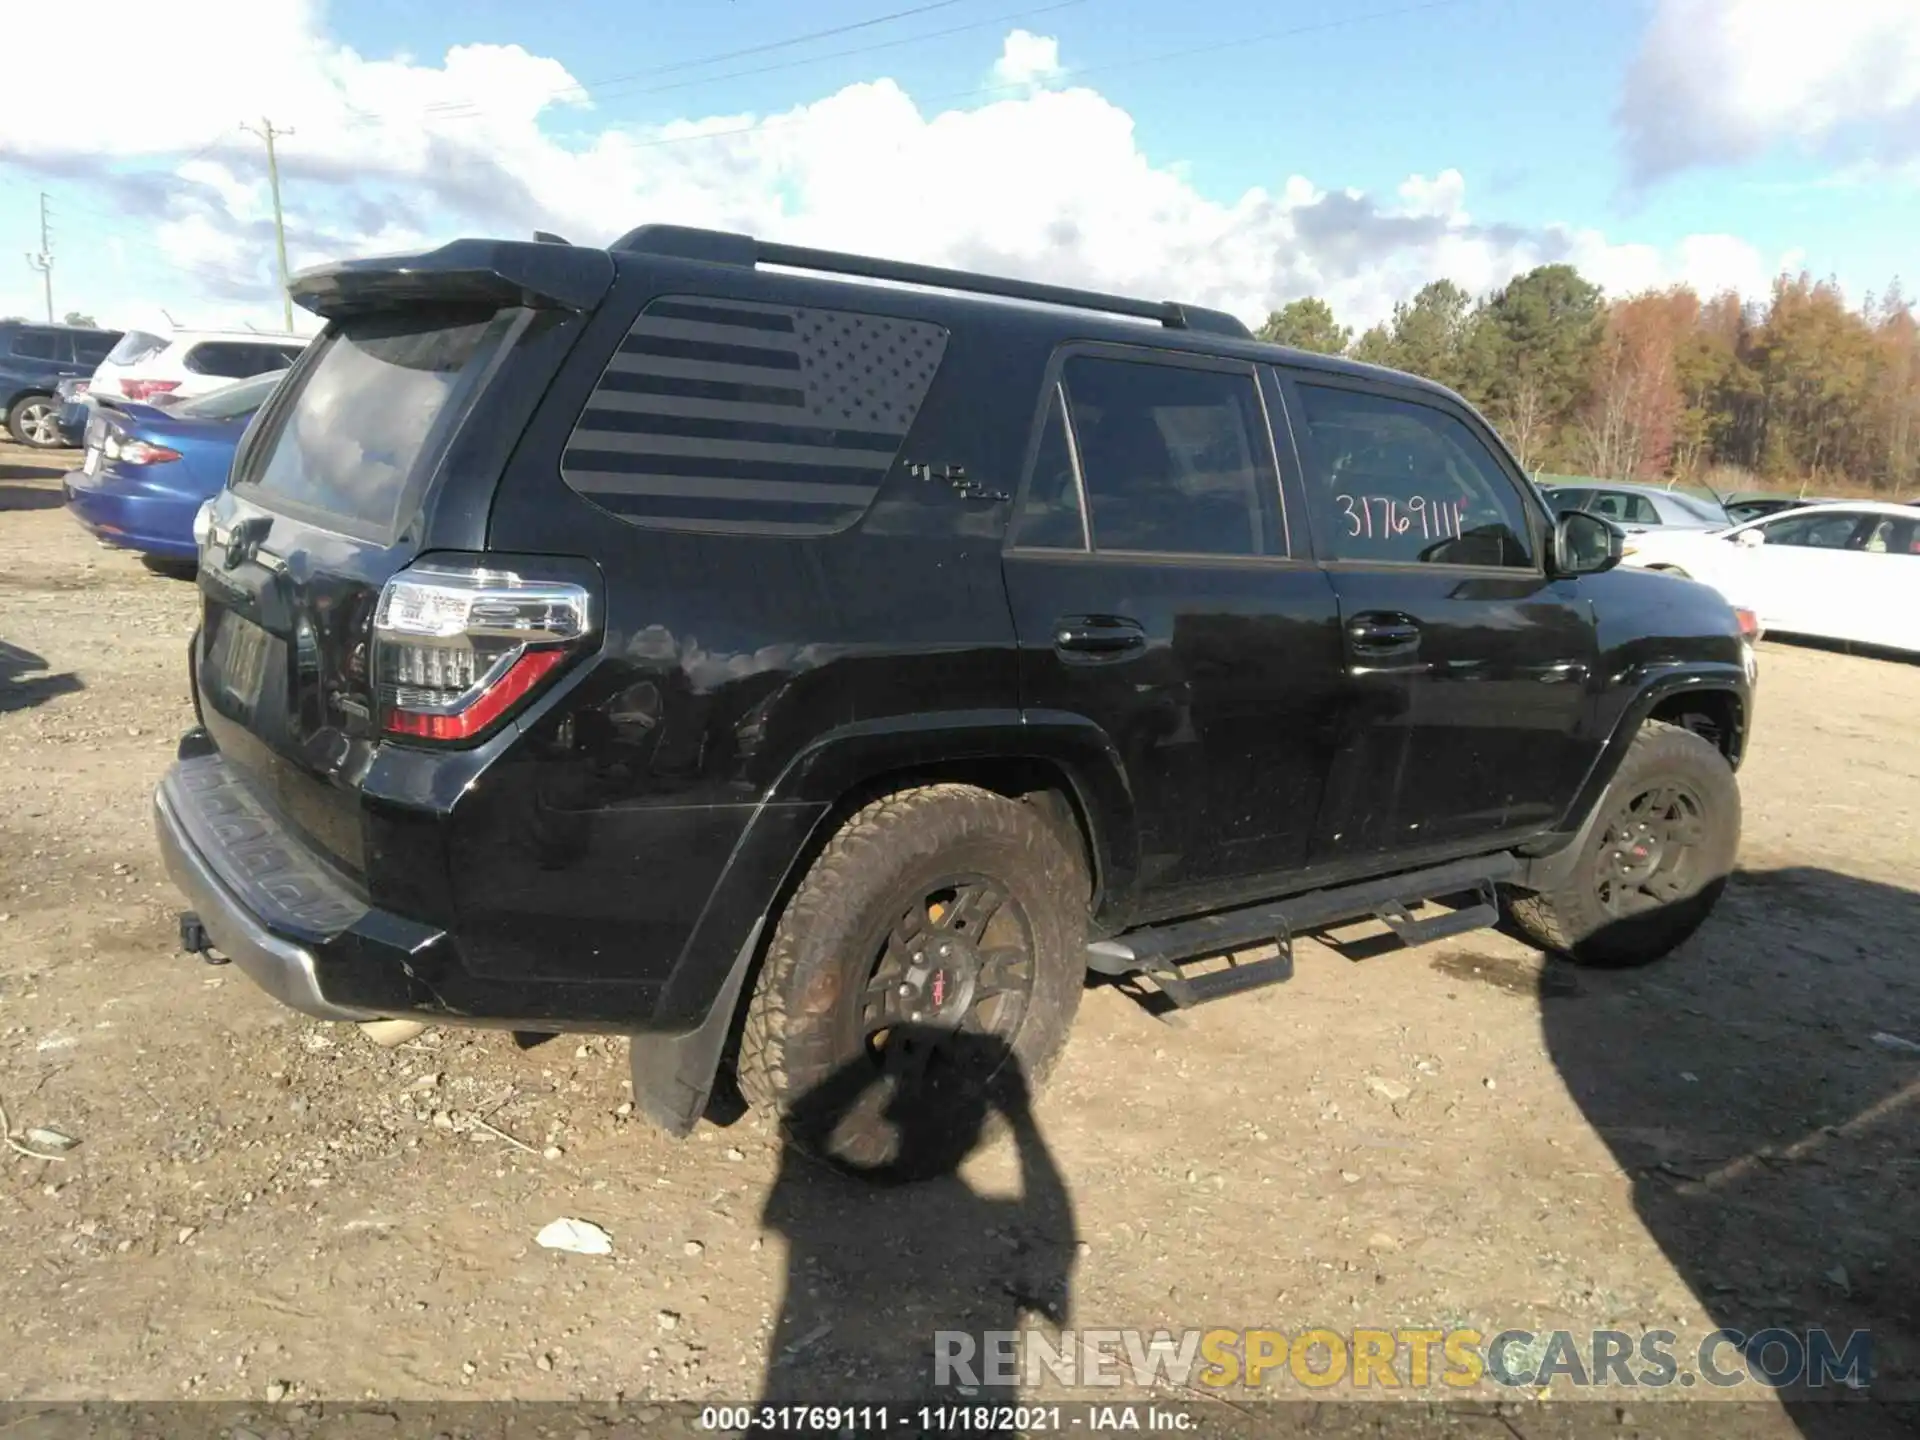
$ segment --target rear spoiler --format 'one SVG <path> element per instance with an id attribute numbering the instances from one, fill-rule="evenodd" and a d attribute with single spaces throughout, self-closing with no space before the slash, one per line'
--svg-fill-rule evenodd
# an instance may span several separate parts
<path id="1" fill-rule="evenodd" d="M 433 303 L 486 303 L 584 311 L 592 309 L 604 296 L 614 280 L 614 262 L 605 251 L 552 243 L 462 239 L 423 253 L 375 256 L 326 264 L 298 272 L 288 283 L 293 300 L 312 313 L 330 319 L 362 312 Z"/>

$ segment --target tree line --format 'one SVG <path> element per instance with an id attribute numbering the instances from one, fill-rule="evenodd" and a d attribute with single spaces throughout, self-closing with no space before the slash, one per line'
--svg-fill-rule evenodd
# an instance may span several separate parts
<path id="1" fill-rule="evenodd" d="M 1271 314 L 1258 331 L 1262 339 L 1398 368 L 1432 378 L 1463 394 L 1493 422 L 1526 468 L 1634 481 L 1709 479 L 1718 488 L 1748 488 L 1757 481 L 1789 488 L 1862 490 L 1906 496 L 1920 490 L 1920 325 L 1898 284 L 1853 309 L 1836 284 L 1800 275 L 1778 277 L 1767 300 L 1749 303 L 1731 291 L 1707 299 L 1685 286 L 1610 299 L 1569 264 L 1542 266 L 1477 299 L 1449 280 L 1434 281 L 1395 308 L 1390 319 L 1356 336 L 1319 297 L 1297 299 Z"/>

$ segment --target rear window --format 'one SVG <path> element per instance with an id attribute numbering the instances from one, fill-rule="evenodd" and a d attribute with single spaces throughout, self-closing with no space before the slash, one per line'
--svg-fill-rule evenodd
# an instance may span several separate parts
<path id="1" fill-rule="evenodd" d="M 172 407 L 171 413 L 178 416 L 217 420 L 237 418 L 257 410 L 273 392 L 285 375 L 285 370 L 276 370 L 266 374 L 232 384 L 202 396 L 189 399 Z"/>
<path id="2" fill-rule="evenodd" d="M 264 504 L 357 534 L 383 536 L 392 533 L 420 462 L 457 420 L 476 379 L 511 327 L 518 312 L 467 309 L 375 314 L 351 318 L 329 329 L 260 440 L 246 459 L 242 484 L 254 488 Z"/>
<path id="3" fill-rule="evenodd" d="M 125 367 L 150 358 L 164 351 L 170 342 L 167 338 L 149 333 L 135 330 L 125 333 L 106 355 L 106 362 Z"/>

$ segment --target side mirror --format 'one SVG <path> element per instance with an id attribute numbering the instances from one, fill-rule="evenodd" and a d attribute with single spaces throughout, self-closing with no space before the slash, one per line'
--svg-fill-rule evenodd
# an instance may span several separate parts
<path id="1" fill-rule="evenodd" d="M 1736 544 L 1746 548 L 1756 548 L 1766 544 L 1766 537 L 1764 531 L 1756 528 L 1743 531 L 1734 537 Z"/>
<path id="2" fill-rule="evenodd" d="M 1623 556 L 1624 536 L 1621 530 L 1608 520 L 1587 512 L 1573 511 L 1560 515 L 1552 533 L 1552 571 L 1557 578 L 1601 573 L 1616 566 Z"/>

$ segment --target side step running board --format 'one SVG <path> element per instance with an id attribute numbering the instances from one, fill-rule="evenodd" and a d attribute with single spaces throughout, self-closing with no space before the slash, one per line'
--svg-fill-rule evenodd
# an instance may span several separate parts
<path id="1" fill-rule="evenodd" d="M 1088 945 L 1088 964 L 1095 972 L 1116 975 L 1148 973 L 1176 1006 L 1185 1007 L 1288 979 L 1293 975 L 1292 935 L 1366 917 L 1380 918 L 1405 946 L 1421 945 L 1495 924 L 1499 914 L 1495 886 L 1518 873 L 1519 861 L 1504 853 L 1302 894 L 1290 898 L 1135 931 Z M 1199 975 L 1182 975 L 1179 962 L 1277 942 L 1278 956 Z M 1460 909 L 1422 918 L 1412 915 L 1413 908 L 1428 899 L 1473 891 L 1474 902 Z"/>

